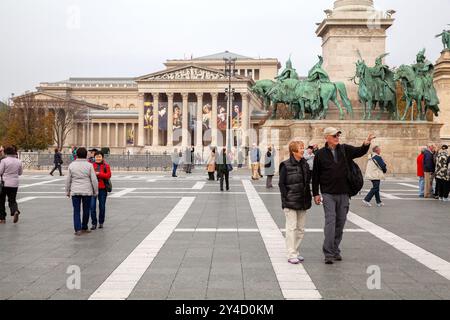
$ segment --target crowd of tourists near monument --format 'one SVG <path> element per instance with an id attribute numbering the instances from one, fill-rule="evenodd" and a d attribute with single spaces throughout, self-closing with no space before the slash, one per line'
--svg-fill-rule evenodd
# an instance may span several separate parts
<path id="1" fill-rule="evenodd" d="M 111 170 L 109 165 L 105 162 L 103 152 L 96 149 L 89 150 L 89 159 L 88 156 L 88 150 L 82 147 L 76 149 L 75 160 L 69 165 L 65 188 L 67 197 L 71 198 L 73 209 L 73 222 L 76 236 L 89 233 L 89 220 L 91 217 L 91 230 L 96 230 L 98 226 L 101 230 L 105 222 L 106 212 L 106 202 L 108 193 L 112 191 L 111 176 Z M 99 205 L 99 216 L 97 220 L 97 201 Z"/>
<path id="2" fill-rule="evenodd" d="M 450 156 L 448 150 L 448 145 L 443 145 L 439 147 L 431 142 L 427 147 L 423 147 L 417 158 L 417 175 L 419 179 L 419 197 L 424 198 L 433 198 L 440 201 L 449 202 L 450 185 Z"/>

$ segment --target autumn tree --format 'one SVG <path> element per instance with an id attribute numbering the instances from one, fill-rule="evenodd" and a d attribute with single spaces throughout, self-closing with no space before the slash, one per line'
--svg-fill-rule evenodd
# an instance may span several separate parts
<path id="1" fill-rule="evenodd" d="M 40 100 L 33 94 L 26 94 L 14 99 L 14 105 L 11 109 L 8 115 L 5 142 L 5 144 L 14 145 L 23 150 L 40 150 L 47 149 L 53 142 L 53 126 L 54 118 L 52 114 L 46 112 L 45 102 Z"/>

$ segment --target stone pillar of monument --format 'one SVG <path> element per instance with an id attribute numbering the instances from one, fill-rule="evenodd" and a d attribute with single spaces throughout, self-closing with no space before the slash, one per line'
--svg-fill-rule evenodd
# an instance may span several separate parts
<path id="1" fill-rule="evenodd" d="M 358 49 L 367 64 L 372 67 L 375 63 L 375 59 L 382 54 L 386 53 L 386 30 L 391 27 L 394 21 L 392 14 L 396 12 L 391 10 L 386 13 L 375 9 L 373 0 L 339 0 L 335 1 L 333 10 L 325 10 L 327 17 L 320 23 L 316 33 L 323 41 L 322 46 L 324 62 L 323 67 L 328 73 L 332 82 L 345 82 L 349 97 L 353 104 L 355 109 L 360 108 L 358 100 L 357 86 L 349 79 L 355 75 L 355 63 L 359 58 Z"/>
<path id="2" fill-rule="evenodd" d="M 448 143 L 450 140 L 450 50 L 444 50 L 442 53 L 435 66 L 434 81 L 435 86 L 440 102 L 440 116 L 434 121 L 445 124 L 441 131 L 441 138 Z"/>

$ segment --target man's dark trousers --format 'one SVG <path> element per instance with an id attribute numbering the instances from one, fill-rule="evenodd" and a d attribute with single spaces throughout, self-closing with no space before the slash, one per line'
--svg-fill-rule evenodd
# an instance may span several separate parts
<path id="1" fill-rule="evenodd" d="M 349 209 L 349 196 L 345 194 L 334 195 L 330 194 L 323 194 L 323 203 L 325 215 L 325 225 L 324 232 L 325 238 L 323 246 L 323 252 L 326 258 L 332 258 L 341 253 L 339 247 L 343 237 L 343 233 Z"/>

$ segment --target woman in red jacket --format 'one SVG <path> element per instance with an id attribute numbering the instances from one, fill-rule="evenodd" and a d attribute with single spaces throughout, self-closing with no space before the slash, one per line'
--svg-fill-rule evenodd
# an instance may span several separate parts
<path id="1" fill-rule="evenodd" d="M 417 175 L 419 179 L 419 196 L 420 198 L 424 198 L 425 185 L 424 174 L 424 164 L 423 166 L 424 159 L 424 155 L 426 148 L 422 148 L 421 152 L 417 158 Z"/>
<path id="2" fill-rule="evenodd" d="M 97 205 L 97 197 L 92 197 L 91 210 L 91 214 L 92 226 L 91 230 L 97 230 L 97 222 L 99 223 L 99 228 L 102 230 L 105 219 L 106 207 L 107 193 L 108 195 L 107 186 L 111 177 L 111 171 L 110 167 L 104 160 L 104 156 L 103 152 L 96 151 L 95 155 L 95 163 L 93 163 L 95 173 L 96 173 L 98 181 L 98 187 L 99 191 L 98 195 L 99 209 L 99 217 L 98 222 L 97 219 L 96 209 Z"/>

